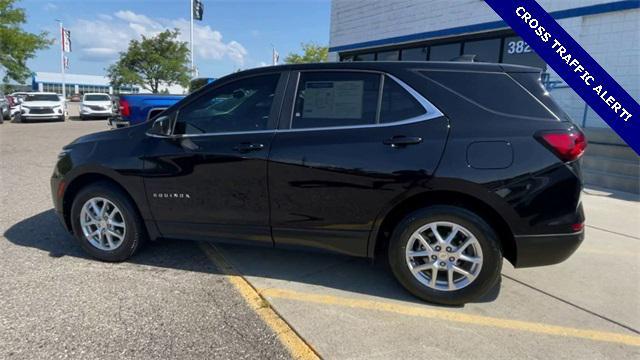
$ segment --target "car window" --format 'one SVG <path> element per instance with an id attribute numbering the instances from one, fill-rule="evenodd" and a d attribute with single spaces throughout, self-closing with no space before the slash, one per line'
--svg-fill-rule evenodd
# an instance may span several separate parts
<path id="1" fill-rule="evenodd" d="M 175 134 L 197 134 L 262 130 L 267 129 L 269 116 L 280 74 L 271 74 L 242 79 L 212 90 L 204 94 L 193 102 L 180 109 L 174 131 Z"/>
<path id="2" fill-rule="evenodd" d="M 109 96 L 107 95 L 85 95 L 84 97 L 84 101 L 109 101 L 111 100 Z"/>
<path id="3" fill-rule="evenodd" d="M 383 86 L 383 93 L 381 102 L 380 119 L 380 123 L 387 123 L 409 119 L 425 114 L 426 110 L 418 101 L 393 79 L 386 77 Z"/>
<path id="4" fill-rule="evenodd" d="M 52 94 L 34 94 L 30 95 L 26 95 L 25 101 L 29 102 L 30 101 L 60 101 L 60 99 L 58 95 Z"/>
<path id="5" fill-rule="evenodd" d="M 374 124 L 376 120 L 380 81 L 380 75 L 371 73 L 335 71 L 337 72 L 305 72 L 301 73 L 297 91 L 291 128 L 296 129 L 341 126 L 348 126 Z"/>

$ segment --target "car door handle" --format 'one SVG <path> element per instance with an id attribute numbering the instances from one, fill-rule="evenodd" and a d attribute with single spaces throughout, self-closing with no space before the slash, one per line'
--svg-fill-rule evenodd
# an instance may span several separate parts
<path id="1" fill-rule="evenodd" d="M 420 137 L 397 136 L 394 136 L 382 142 L 386 145 L 389 145 L 394 148 L 404 147 L 408 145 L 418 144 L 422 142 L 422 138 Z"/>
<path id="2" fill-rule="evenodd" d="M 246 153 L 254 151 L 259 151 L 263 149 L 264 148 L 264 144 L 258 143 L 241 143 L 232 149 L 241 153 Z"/>

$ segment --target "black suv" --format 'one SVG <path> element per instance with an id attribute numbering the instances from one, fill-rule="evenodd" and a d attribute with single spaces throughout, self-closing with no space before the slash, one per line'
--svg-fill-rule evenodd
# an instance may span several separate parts
<path id="1" fill-rule="evenodd" d="M 579 158 L 587 145 L 583 134 L 542 88 L 539 69 L 501 64 L 408 62 L 363 62 L 274 66 L 239 72 L 218 80 L 196 91 L 146 124 L 84 136 L 63 148 L 51 181 L 53 200 L 63 223 L 88 253 L 104 261 L 123 261 L 132 255 L 145 240 L 161 238 L 247 242 L 277 247 L 313 247 L 361 257 L 386 256 L 397 279 L 414 295 L 431 302 L 453 304 L 469 302 L 489 290 L 499 279 L 503 257 L 519 268 L 559 263 L 574 252 L 583 239 L 583 217 Z"/>

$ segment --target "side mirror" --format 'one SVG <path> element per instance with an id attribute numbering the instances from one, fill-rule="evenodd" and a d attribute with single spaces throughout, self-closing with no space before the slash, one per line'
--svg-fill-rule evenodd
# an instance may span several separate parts
<path id="1" fill-rule="evenodd" d="M 149 134 L 163 136 L 170 136 L 172 128 L 171 123 L 172 125 L 172 116 L 161 116 L 154 120 L 152 125 L 148 132 Z"/>

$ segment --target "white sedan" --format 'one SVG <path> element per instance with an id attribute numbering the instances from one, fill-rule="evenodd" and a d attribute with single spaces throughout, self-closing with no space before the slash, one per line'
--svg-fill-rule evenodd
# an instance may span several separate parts
<path id="1" fill-rule="evenodd" d="M 32 92 L 25 96 L 22 103 L 20 105 L 19 117 L 21 122 L 26 122 L 32 120 L 49 120 L 64 121 L 66 113 L 65 104 L 64 100 L 55 93 L 37 92 Z"/>
<path id="2" fill-rule="evenodd" d="M 113 116 L 113 106 L 111 97 L 107 94 L 99 93 L 86 93 L 83 97 L 80 108 L 80 117 L 82 121 L 89 118 L 107 118 Z"/>

